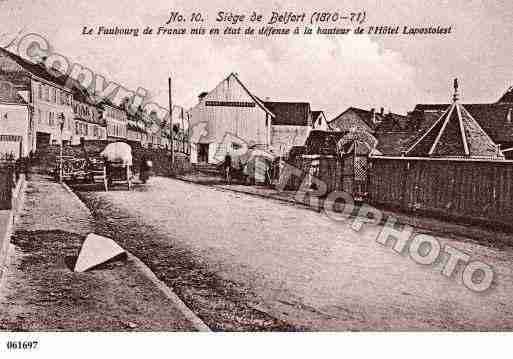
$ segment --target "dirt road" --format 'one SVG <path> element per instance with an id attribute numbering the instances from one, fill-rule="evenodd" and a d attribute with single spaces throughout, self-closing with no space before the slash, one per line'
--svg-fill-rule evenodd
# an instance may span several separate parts
<path id="1" fill-rule="evenodd" d="M 334 222 L 322 214 L 295 207 L 291 205 L 165 178 L 156 177 L 149 185 L 136 187 L 134 191 L 116 190 L 109 192 L 80 192 L 81 196 L 93 212 L 101 227 L 97 230 L 113 237 L 139 257 L 163 280 L 171 286 L 194 311 L 212 327 L 219 330 L 263 329 L 350 330 L 497 330 L 513 328 L 513 286 L 512 282 L 513 252 L 511 248 L 492 248 L 472 241 L 441 238 L 441 242 L 449 244 L 494 267 L 496 274 L 494 285 L 488 292 L 478 294 L 461 285 L 461 270 L 449 279 L 440 274 L 443 263 L 432 266 L 418 265 L 408 257 L 396 254 L 391 248 L 377 244 L 375 238 L 382 228 L 374 225 L 362 234 L 352 231 L 349 222 Z"/>

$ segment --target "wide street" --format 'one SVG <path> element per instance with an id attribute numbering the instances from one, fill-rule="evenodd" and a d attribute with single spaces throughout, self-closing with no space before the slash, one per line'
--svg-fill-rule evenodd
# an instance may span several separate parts
<path id="1" fill-rule="evenodd" d="M 336 222 L 319 213 L 289 204 L 167 178 L 155 177 L 146 185 L 127 191 L 123 188 L 107 192 L 83 191 L 79 193 L 100 223 L 97 231 L 110 236 L 138 256 L 167 284 L 209 325 L 215 329 L 241 330 L 237 323 L 254 320 L 254 312 L 243 318 L 249 312 L 232 309 L 241 305 L 262 314 L 260 328 L 276 330 L 291 328 L 302 330 L 502 330 L 513 328 L 513 275 L 513 247 L 495 248 L 469 240 L 441 238 L 442 244 L 448 244 L 493 267 L 496 275 L 492 287 L 484 293 L 472 292 L 461 283 L 461 266 L 450 279 L 440 274 L 444 261 L 425 266 L 417 264 L 405 252 L 402 256 L 392 250 L 391 245 L 383 246 L 374 240 L 383 227 L 373 225 L 360 233 L 351 230 L 350 221 Z M 238 316 L 225 327 L 216 315 L 224 311 L 224 318 Z M 230 297 L 228 305 L 223 296 Z"/>

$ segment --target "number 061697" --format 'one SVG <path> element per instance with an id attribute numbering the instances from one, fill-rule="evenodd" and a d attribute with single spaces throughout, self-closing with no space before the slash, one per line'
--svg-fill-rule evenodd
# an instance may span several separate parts
<path id="1" fill-rule="evenodd" d="M 8 350 L 32 350 L 36 349 L 38 345 L 38 341 L 8 341 L 6 345 Z"/>

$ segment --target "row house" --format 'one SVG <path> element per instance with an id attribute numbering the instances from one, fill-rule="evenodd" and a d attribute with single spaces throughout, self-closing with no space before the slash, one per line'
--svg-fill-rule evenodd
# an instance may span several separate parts
<path id="1" fill-rule="evenodd" d="M 20 135 L 22 139 L 23 156 L 35 151 L 38 147 L 50 144 L 73 143 L 77 127 L 75 123 L 76 115 L 73 104 L 73 86 L 66 76 L 56 71 L 49 72 L 42 64 L 32 63 L 0 47 L 0 82 L 4 83 L 3 88 L 8 88 L 20 100 L 10 106 L 23 104 L 27 109 L 28 116 L 19 117 L 17 121 L 18 130 L 0 128 L 1 134 Z"/>
<path id="2" fill-rule="evenodd" d="M 112 140 L 118 140 L 127 138 L 128 117 L 127 111 L 121 106 L 114 105 L 110 100 L 106 100 L 101 103 L 103 110 L 103 116 L 105 120 L 106 124 L 107 135 L 107 139 Z"/>
<path id="3" fill-rule="evenodd" d="M 0 47 L 0 55 L 1 81 L 11 84 L 15 91 L 29 107 L 29 114 L 28 127 L 31 128 L 30 141 L 26 146 L 30 152 L 34 151 L 38 145 L 43 145 L 65 141 L 71 141 L 73 133 L 72 91 L 67 84 L 66 76 L 56 76 L 48 72 L 44 66 L 30 62 Z M 20 124 L 21 128 L 26 126 Z"/>
<path id="4" fill-rule="evenodd" d="M 127 134 L 127 139 L 130 141 L 140 143 L 142 147 L 147 147 L 148 141 L 148 137 L 145 124 L 142 119 L 135 115 L 128 113 Z"/>
<path id="5" fill-rule="evenodd" d="M 105 119 L 103 117 L 103 108 L 92 101 L 91 98 L 85 90 L 81 89 L 77 86 L 73 94 L 73 98 L 74 126 L 72 140 L 72 144 L 77 144 L 84 140 L 107 140 L 107 131 Z"/>
<path id="6" fill-rule="evenodd" d="M 0 47 L 0 102 L 2 106 L 0 112 L 4 118 L 10 118 L 12 123 L 0 122 L 0 134 L 9 140 L 15 138 L 23 143 L 23 156 L 35 151 L 39 147 L 51 144 L 79 144 L 81 140 L 99 140 L 112 141 L 135 140 L 145 146 L 151 145 L 164 148 L 169 145 L 169 131 L 158 127 L 146 125 L 152 122 L 151 116 L 138 112 L 135 126 L 129 126 L 128 121 L 129 112 L 125 105 L 117 105 L 106 99 L 98 104 L 93 101 L 87 89 L 82 88 L 78 82 L 57 71 L 48 71 L 44 65 L 26 60 Z M 5 144 L 9 146 L 19 146 L 19 144 Z M 13 129 L 13 123 L 18 127 Z"/>

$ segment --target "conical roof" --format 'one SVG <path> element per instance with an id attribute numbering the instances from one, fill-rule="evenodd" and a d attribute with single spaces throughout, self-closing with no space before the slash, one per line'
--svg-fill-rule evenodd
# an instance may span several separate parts
<path id="1" fill-rule="evenodd" d="M 483 158 L 503 158 L 497 146 L 479 124 L 459 101 L 457 81 L 455 81 L 455 93 L 453 102 L 437 121 L 422 135 L 406 153 L 407 156 L 424 157 L 460 157 Z"/>

